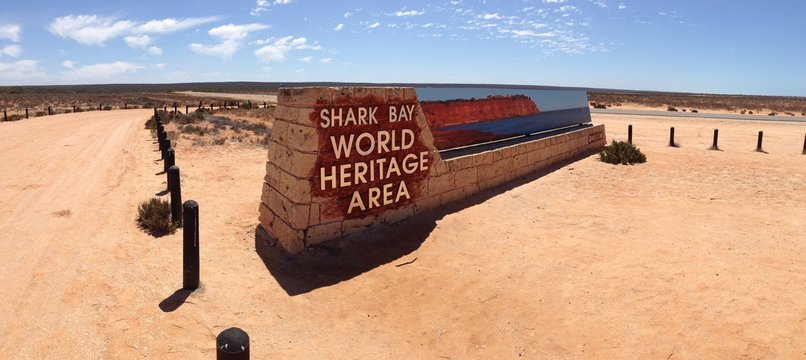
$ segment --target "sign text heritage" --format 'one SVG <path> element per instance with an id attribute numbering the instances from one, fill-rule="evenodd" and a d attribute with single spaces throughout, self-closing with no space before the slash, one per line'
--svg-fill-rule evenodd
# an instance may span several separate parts
<path id="1" fill-rule="evenodd" d="M 408 204 L 418 196 L 420 182 L 427 177 L 431 159 L 430 153 L 420 137 L 420 128 L 417 121 L 419 109 L 416 101 L 400 103 L 379 103 L 372 96 L 352 104 L 326 105 L 318 106 L 311 116 L 320 129 L 320 146 L 317 167 L 312 185 L 314 194 L 333 200 L 326 210 L 330 214 L 354 218 Z"/>

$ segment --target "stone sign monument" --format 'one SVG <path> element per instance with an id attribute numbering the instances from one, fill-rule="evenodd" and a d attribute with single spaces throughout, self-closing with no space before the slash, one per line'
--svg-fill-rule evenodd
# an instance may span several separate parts
<path id="1" fill-rule="evenodd" d="M 259 214 L 260 226 L 288 252 L 295 253 L 308 246 L 366 229 L 375 224 L 391 224 L 424 211 L 455 201 L 580 154 L 599 149 L 605 144 L 604 126 L 591 126 L 586 94 L 578 91 L 563 95 L 549 94 L 552 103 L 544 110 L 533 99 L 544 97 L 546 90 L 454 88 L 345 87 L 281 88 L 268 153 L 268 158 Z M 512 144 L 505 142 L 498 146 L 492 142 L 559 128 L 569 129 L 553 136 L 537 136 Z M 450 155 L 452 149 L 476 145 L 478 151 L 444 160 L 442 154 Z"/>

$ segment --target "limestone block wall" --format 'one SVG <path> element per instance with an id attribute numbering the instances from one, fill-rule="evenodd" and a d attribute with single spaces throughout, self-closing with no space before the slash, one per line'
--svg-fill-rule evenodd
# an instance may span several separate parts
<path id="1" fill-rule="evenodd" d="M 282 89 L 278 96 L 274 125 L 268 149 L 268 157 L 259 213 L 260 226 L 289 253 L 298 252 L 308 246 L 360 231 L 377 224 L 392 224 L 412 216 L 453 202 L 587 152 L 602 148 L 605 144 L 604 125 L 596 126 L 443 161 L 433 144 L 434 140 L 413 88 L 343 88 L 317 87 Z M 349 155 L 337 144 L 352 137 L 357 142 Z"/>

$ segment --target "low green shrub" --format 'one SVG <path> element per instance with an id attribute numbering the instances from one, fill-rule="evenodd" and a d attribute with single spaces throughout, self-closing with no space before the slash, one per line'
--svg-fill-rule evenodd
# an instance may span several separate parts
<path id="1" fill-rule="evenodd" d="M 207 131 L 204 127 L 197 126 L 193 125 L 186 125 L 180 128 L 182 133 L 195 134 L 199 136 L 204 136 Z"/>
<path id="2" fill-rule="evenodd" d="M 646 163 L 646 157 L 640 150 L 640 149 L 629 143 L 621 141 L 618 142 L 614 140 L 610 145 L 606 146 L 604 150 L 600 154 L 600 160 L 607 163 L 629 165 L 639 163 Z"/>
<path id="3" fill-rule="evenodd" d="M 157 237 L 173 233 L 177 227 L 171 222 L 171 209 L 170 202 L 166 200 L 162 200 L 158 198 L 153 198 L 140 204 L 138 208 L 137 223 L 142 229 Z"/>

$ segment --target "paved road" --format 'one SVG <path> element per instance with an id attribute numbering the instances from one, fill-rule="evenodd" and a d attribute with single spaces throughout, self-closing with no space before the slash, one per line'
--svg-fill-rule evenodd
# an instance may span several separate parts
<path id="1" fill-rule="evenodd" d="M 597 114 L 610 114 L 625 115 L 648 116 L 678 117 L 695 118 L 725 119 L 734 120 L 770 121 L 802 122 L 806 122 L 806 117 L 798 116 L 779 115 L 775 116 L 763 115 L 720 114 L 710 113 L 668 112 L 670 111 L 652 111 L 632 110 L 614 109 L 591 109 L 591 112 Z"/>

